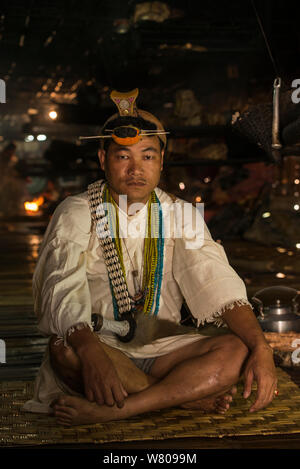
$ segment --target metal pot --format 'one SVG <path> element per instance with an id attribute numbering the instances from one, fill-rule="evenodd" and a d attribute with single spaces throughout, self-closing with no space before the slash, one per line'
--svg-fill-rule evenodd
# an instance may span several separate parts
<path id="1" fill-rule="evenodd" d="M 261 326 L 264 331 L 277 332 L 281 333 L 291 331 L 300 332 L 300 315 L 298 299 L 299 301 L 299 292 L 293 288 L 282 286 L 274 286 L 259 290 L 251 299 L 254 309 L 258 316 L 257 318 Z"/>

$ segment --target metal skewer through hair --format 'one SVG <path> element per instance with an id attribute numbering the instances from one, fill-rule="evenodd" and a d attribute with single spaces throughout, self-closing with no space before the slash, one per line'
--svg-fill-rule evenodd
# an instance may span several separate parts
<path id="1" fill-rule="evenodd" d="M 150 130 L 149 132 L 147 131 L 142 130 L 140 134 L 142 136 L 147 136 L 166 135 L 170 133 L 171 132 L 165 131 L 158 131 Z M 112 135 L 99 135 L 95 136 L 82 136 L 78 137 L 79 140 L 96 139 L 108 138 L 112 138 Z M 109 130 L 109 132 L 114 132 L 111 130 Z"/>

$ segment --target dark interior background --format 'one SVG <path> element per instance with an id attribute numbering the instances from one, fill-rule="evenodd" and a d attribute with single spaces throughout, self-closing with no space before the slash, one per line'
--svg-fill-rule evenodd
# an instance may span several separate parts
<path id="1" fill-rule="evenodd" d="M 215 214 L 218 205 L 211 197 L 214 179 L 225 169 L 225 174 L 230 173 L 223 186 L 227 191 L 235 182 L 248 178 L 243 165 L 254 161 L 267 163 L 259 171 L 269 177 L 270 157 L 254 143 L 232 132 L 230 125 L 233 112 L 246 110 L 248 105 L 272 101 L 273 81 L 279 75 L 285 87 L 290 88 L 293 79 L 300 78 L 300 34 L 296 2 L 275 0 L 254 1 L 250 0 L 225 2 L 217 0 L 207 2 L 170 0 L 162 2 L 145 2 L 137 0 L 59 1 L 36 0 L 26 1 L 1 1 L 0 14 L 0 77 L 6 84 L 6 103 L 0 103 L 0 149 L 13 140 L 16 145 L 17 168 L 31 196 L 56 189 L 59 194 L 57 201 L 69 193 L 83 190 L 87 183 L 98 178 L 97 143 L 79 143 L 79 135 L 95 135 L 104 121 L 115 109 L 108 95 L 112 89 L 127 91 L 137 87 L 140 91 L 138 102 L 139 107 L 154 112 L 162 121 L 171 134 L 162 186 L 192 201 L 202 199 Z M 183 114 L 178 109 L 179 95 L 187 90 L 196 109 L 195 117 Z M 271 59 L 256 14 L 261 20 L 275 63 Z M 52 110 L 57 111 L 57 120 L 51 120 L 48 113 Z M 39 134 L 46 135 L 46 141 L 37 141 Z"/>

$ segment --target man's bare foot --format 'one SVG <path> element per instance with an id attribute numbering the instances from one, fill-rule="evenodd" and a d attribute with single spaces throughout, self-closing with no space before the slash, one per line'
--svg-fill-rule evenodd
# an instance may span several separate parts
<path id="1" fill-rule="evenodd" d="M 230 407 L 230 403 L 232 402 L 233 398 L 237 391 L 237 387 L 233 386 L 228 392 L 219 396 L 215 397 L 204 398 L 200 400 L 195 401 L 186 403 L 181 405 L 182 408 L 189 409 L 202 410 L 209 413 L 213 413 L 211 412 L 222 414 L 226 412 Z"/>
<path id="2" fill-rule="evenodd" d="M 89 424 L 106 422 L 126 418 L 126 410 L 120 409 L 115 406 L 111 407 L 104 405 L 99 405 L 93 402 L 90 402 L 84 398 L 66 395 L 61 395 L 51 404 L 57 423 L 68 426 Z M 226 412 L 229 408 L 232 401 L 233 397 L 237 390 L 236 386 L 233 386 L 228 392 L 222 395 L 210 398 L 205 398 L 197 401 L 186 403 L 181 405 L 181 408 L 202 410 L 206 412 L 216 412 L 221 414 Z"/>
<path id="3" fill-rule="evenodd" d="M 59 424 L 70 426 L 75 425 L 80 425 L 97 423 L 106 422 L 111 420 L 115 420 L 114 415 L 114 407 L 110 407 L 105 405 L 100 406 L 94 402 L 91 402 L 84 398 L 67 395 L 62 395 L 52 402 L 51 406 L 53 409 L 54 416 Z"/>

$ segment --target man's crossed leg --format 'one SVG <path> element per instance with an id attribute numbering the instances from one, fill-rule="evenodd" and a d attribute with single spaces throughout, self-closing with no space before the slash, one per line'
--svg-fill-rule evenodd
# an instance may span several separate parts
<path id="1" fill-rule="evenodd" d="M 100 405 L 85 398 L 66 395 L 59 397 L 52 405 L 56 417 L 58 422 L 65 425 L 75 425 L 93 423 L 124 419 L 147 412 L 173 407 L 179 407 L 212 410 L 223 412 L 227 410 L 235 390 L 234 386 L 241 376 L 243 365 L 248 355 L 248 347 L 233 333 L 220 336 L 202 339 L 162 356 L 157 357 L 148 375 L 135 366 L 133 362 L 124 354 L 120 351 L 112 348 L 101 342 L 102 347 L 112 361 L 121 382 L 128 395 L 124 401 L 123 407 L 104 405 Z M 63 344 L 55 345 L 56 337 L 50 339 L 50 354 L 52 366 L 57 375 L 72 389 L 84 395 L 84 386 L 81 371 L 81 364 L 77 355 L 70 347 L 66 348 Z"/>

